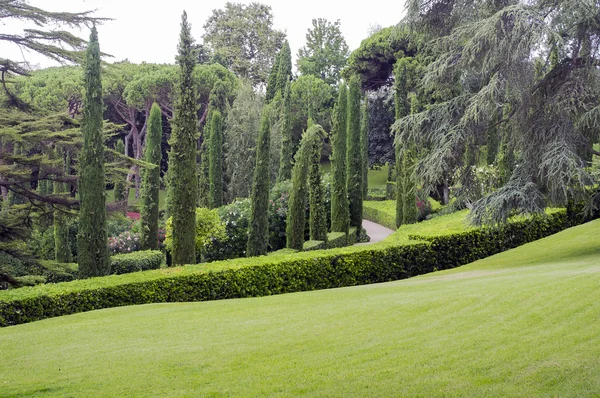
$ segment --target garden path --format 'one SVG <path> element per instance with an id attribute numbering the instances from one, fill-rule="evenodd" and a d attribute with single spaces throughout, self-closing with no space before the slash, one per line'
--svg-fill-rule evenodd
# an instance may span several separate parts
<path id="1" fill-rule="evenodd" d="M 358 243 L 354 245 L 366 245 L 378 242 L 384 239 L 394 232 L 394 231 L 388 228 L 381 225 L 368 220 L 363 220 L 362 223 L 363 228 L 366 230 L 367 234 L 370 238 L 370 242 Z"/>

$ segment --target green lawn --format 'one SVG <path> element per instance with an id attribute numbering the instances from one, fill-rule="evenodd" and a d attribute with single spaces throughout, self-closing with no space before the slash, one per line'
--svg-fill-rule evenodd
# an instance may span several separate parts
<path id="1" fill-rule="evenodd" d="M 2 396 L 299 396 L 591 396 L 600 391 L 600 264 L 599 224 L 598 220 L 527 245 L 459 268 L 391 283 L 257 298 L 196 303 L 160 304 L 100 310 L 1 329 L 0 383 Z"/>

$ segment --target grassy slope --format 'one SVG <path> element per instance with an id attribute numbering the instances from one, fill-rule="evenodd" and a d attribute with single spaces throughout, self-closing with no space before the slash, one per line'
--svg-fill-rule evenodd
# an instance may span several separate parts
<path id="1" fill-rule="evenodd" d="M 600 224 L 599 220 L 460 268 L 391 283 L 250 299 L 195 303 L 149 305 L 102 310 L 0 329 L 2 348 L 0 359 L 0 396 L 40 393 L 57 396 L 105 395 L 240 396 L 395 396 L 571 396 L 592 395 L 600 390 L 600 328 L 597 321 L 600 310 L 600 246 L 597 239 Z"/>

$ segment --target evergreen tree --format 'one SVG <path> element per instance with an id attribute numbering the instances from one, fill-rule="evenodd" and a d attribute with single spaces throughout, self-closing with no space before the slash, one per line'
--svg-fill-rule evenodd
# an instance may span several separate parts
<path id="1" fill-rule="evenodd" d="M 361 163 L 362 177 L 362 190 L 363 200 L 366 200 L 368 191 L 368 170 L 369 160 L 368 155 L 369 141 L 369 113 L 368 100 L 369 99 L 365 98 L 362 108 L 360 140 L 361 152 L 361 157 L 362 165 Z"/>
<path id="2" fill-rule="evenodd" d="M 349 201 L 350 226 L 355 226 L 359 231 L 362 225 L 362 194 L 362 161 L 360 139 L 360 117 L 361 109 L 360 102 L 361 98 L 360 87 L 360 82 L 357 76 L 353 76 L 350 80 L 348 97 L 347 120 L 347 155 L 346 159 L 347 175 L 347 186 Z"/>
<path id="3" fill-rule="evenodd" d="M 210 183 L 209 198 L 209 208 L 217 208 L 223 205 L 223 177 L 222 173 L 223 169 L 223 143 L 222 134 L 223 126 L 221 113 L 217 110 L 213 110 L 210 122 L 210 128 L 209 157 L 209 179 Z"/>
<path id="4" fill-rule="evenodd" d="M 293 163 L 293 144 L 291 124 L 291 109 L 290 86 L 290 82 L 287 82 L 285 86 L 285 93 L 283 99 L 283 105 L 282 105 L 280 130 L 282 135 L 282 141 L 280 159 L 280 164 L 278 176 L 278 181 L 291 180 Z"/>
<path id="5" fill-rule="evenodd" d="M 312 125 L 305 133 L 300 143 L 300 147 L 296 153 L 294 166 L 292 172 L 292 190 L 290 194 L 286 226 L 286 247 L 291 249 L 302 250 L 304 242 L 304 233 L 306 222 L 306 202 L 308 194 L 308 186 L 307 182 L 309 170 L 309 164 L 314 154 L 314 136 L 318 137 L 322 128 L 318 125 Z"/>
<path id="6" fill-rule="evenodd" d="M 177 88 L 177 99 L 175 104 L 172 136 L 170 140 L 171 150 L 169 156 L 169 188 L 172 192 L 171 197 L 172 225 L 173 229 L 172 258 L 173 264 L 178 265 L 195 263 L 196 258 L 195 249 L 195 232 L 196 228 L 195 213 L 195 205 L 197 197 L 198 182 L 195 171 L 196 157 L 196 137 L 197 127 L 196 104 L 196 92 L 194 88 L 193 71 L 196 63 L 192 49 L 193 41 L 191 34 L 191 28 L 187 20 L 187 15 L 185 11 L 182 16 L 180 39 L 178 46 L 177 63 L 179 67 L 179 84 Z"/>
<path id="7" fill-rule="evenodd" d="M 62 263 L 68 263 L 72 261 L 72 258 L 69 239 L 69 232 L 67 222 L 67 214 L 59 210 L 54 210 L 54 237 L 55 247 L 54 251 L 55 255 L 55 261 Z M 62 160 L 65 176 L 70 174 L 70 154 L 61 150 L 56 150 L 56 158 Z M 54 194 L 56 195 L 69 193 L 69 184 L 61 181 L 54 181 L 53 188 Z"/>
<path id="8" fill-rule="evenodd" d="M 339 87 L 338 101 L 335 107 L 332 136 L 333 150 L 331 161 L 332 175 L 331 202 L 331 231 L 348 233 L 349 227 L 349 207 L 346 182 L 346 143 L 347 131 L 347 91 L 346 84 L 342 83 Z"/>
<path id="9" fill-rule="evenodd" d="M 309 224 L 310 240 L 327 241 L 327 218 L 325 206 L 325 196 L 321 173 L 320 162 L 322 150 L 322 138 L 318 134 L 314 134 L 310 137 L 312 146 L 308 176 L 309 196 Z M 324 132 L 321 128 L 318 132 Z"/>
<path id="10" fill-rule="evenodd" d="M 266 90 L 266 96 L 265 98 L 268 103 L 274 98 L 277 91 L 278 75 L 279 71 L 279 67 L 281 55 L 281 51 L 275 55 L 273 65 L 269 74 Z"/>
<path id="11" fill-rule="evenodd" d="M 110 265 L 107 238 L 106 221 L 105 194 L 104 150 L 103 129 L 103 109 L 100 58 L 97 30 L 92 26 L 89 44 L 87 49 L 84 79 L 85 92 L 85 99 L 82 124 L 83 146 L 79 160 L 80 169 L 79 182 L 79 189 L 80 205 L 78 239 L 77 237 L 78 253 L 79 275 L 82 278 L 107 275 L 110 273 Z"/>
<path id="12" fill-rule="evenodd" d="M 270 109 L 267 105 L 263 111 L 257 144 L 256 155 L 256 163 L 254 174 L 252 192 L 252 206 L 249 233 L 246 253 L 248 257 L 267 254 L 268 245 L 268 214 L 269 192 L 269 166 L 270 128 L 269 115 Z"/>
<path id="13" fill-rule="evenodd" d="M 126 187 L 127 182 L 125 177 L 119 173 L 115 173 L 115 176 L 113 177 L 114 189 L 114 201 L 119 202 L 124 201 L 128 195 Z M 119 153 L 127 155 L 125 152 L 125 147 L 123 141 L 119 139 L 115 145 L 115 151 Z"/>
<path id="14" fill-rule="evenodd" d="M 146 169 L 143 173 L 141 191 L 141 212 L 140 216 L 141 224 L 141 244 L 142 250 L 158 250 L 158 231 L 160 176 L 160 164 L 162 156 L 161 148 L 162 128 L 162 119 L 160 107 L 157 103 L 153 103 L 148 120 L 146 143 L 144 154 L 144 161 L 151 164 L 156 165 L 156 167 L 151 169 Z"/>
<path id="15" fill-rule="evenodd" d="M 292 76 L 292 68 L 291 51 L 288 40 L 285 40 L 281 49 L 278 55 L 279 59 L 276 84 L 275 93 L 279 92 L 283 95 L 287 85 L 290 81 Z"/>

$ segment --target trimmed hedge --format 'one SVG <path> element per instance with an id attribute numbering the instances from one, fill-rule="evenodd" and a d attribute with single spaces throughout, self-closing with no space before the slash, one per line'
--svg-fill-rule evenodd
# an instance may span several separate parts
<path id="1" fill-rule="evenodd" d="M 156 251 L 148 250 L 146 251 L 141 251 L 124 254 L 115 255 L 111 257 L 111 274 L 122 274 L 140 271 L 159 269 L 165 257 L 161 251 Z"/>
<path id="2" fill-rule="evenodd" d="M 396 204 L 395 200 L 388 200 L 384 201 L 365 201 L 363 205 L 364 206 L 363 213 L 363 218 L 381 225 L 393 230 L 396 230 L 395 212 Z"/>
<path id="3" fill-rule="evenodd" d="M 332 232 L 328 233 L 328 241 L 310 240 L 305 242 L 303 247 L 303 251 L 307 251 L 316 250 L 338 248 L 354 245 L 357 242 L 356 227 L 350 227 L 348 237 L 346 237 L 346 234 L 342 232 Z"/>
<path id="4" fill-rule="evenodd" d="M 251 297 L 392 281 L 443 269 L 456 267 L 549 235 L 589 219 L 569 218 L 564 210 L 542 218 L 525 219 L 497 228 L 476 229 L 461 233 L 435 237 L 412 236 L 413 239 L 422 239 L 411 244 L 400 245 L 391 239 L 368 246 L 352 247 L 276 256 L 267 256 L 217 263 L 205 267 L 187 266 L 127 275 L 95 278 L 58 285 L 18 289 L 23 291 L 13 295 L 0 294 L 0 326 L 14 325 L 51 317 L 104 308 L 147 303 L 197 301 Z"/>

